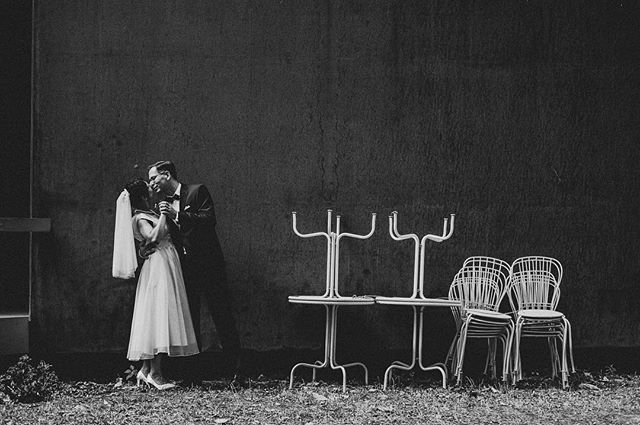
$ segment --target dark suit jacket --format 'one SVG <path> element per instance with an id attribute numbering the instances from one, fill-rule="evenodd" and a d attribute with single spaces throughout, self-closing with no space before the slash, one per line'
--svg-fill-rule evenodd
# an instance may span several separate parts
<path id="1" fill-rule="evenodd" d="M 208 270 L 213 270 L 224 268 L 224 258 L 215 228 L 216 220 L 213 202 L 207 188 L 202 184 L 188 185 L 182 184 L 181 190 L 180 209 L 178 217 L 178 226 L 170 225 L 172 238 L 182 261 L 183 269 L 194 267 L 199 270 L 192 270 L 196 273 L 204 273 Z"/>

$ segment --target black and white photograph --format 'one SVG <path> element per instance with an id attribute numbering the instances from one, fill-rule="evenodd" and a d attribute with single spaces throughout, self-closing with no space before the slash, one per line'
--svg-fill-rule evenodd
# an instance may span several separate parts
<path id="1" fill-rule="evenodd" d="M 623 0 L 0 0 L 0 177 L 0 424 L 91 424 L 640 424 L 640 2 Z"/>

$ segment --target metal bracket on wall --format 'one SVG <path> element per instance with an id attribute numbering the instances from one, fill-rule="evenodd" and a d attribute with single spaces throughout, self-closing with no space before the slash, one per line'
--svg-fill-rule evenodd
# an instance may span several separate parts
<path id="1" fill-rule="evenodd" d="M 31 302 L 32 292 L 31 288 L 32 274 L 32 241 L 31 234 L 34 232 L 49 232 L 51 228 L 51 218 L 46 218 L 0 217 L 0 232 L 30 232 L 29 249 L 29 290 L 28 311 L 22 311 L 0 312 L 0 354 L 12 354 L 25 353 L 29 351 L 29 322 L 31 318 Z"/>

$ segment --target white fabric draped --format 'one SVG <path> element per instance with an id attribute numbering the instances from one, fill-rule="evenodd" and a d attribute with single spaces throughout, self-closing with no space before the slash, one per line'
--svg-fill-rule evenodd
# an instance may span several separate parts
<path id="1" fill-rule="evenodd" d="M 132 213 L 129 193 L 125 188 L 119 196 L 116 202 L 116 211 L 114 237 L 113 255 L 112 276 L 116 278 L 126 279 L 133 278 L 138 265 L 135 247 L 132 223 Z"/>

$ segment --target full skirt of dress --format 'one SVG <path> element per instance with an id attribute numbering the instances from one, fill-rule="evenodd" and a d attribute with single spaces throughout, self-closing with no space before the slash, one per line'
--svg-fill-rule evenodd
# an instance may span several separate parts
<path id="1" fill-rule="evenodd" d="M 192 322 L 178 254 L 170 241 L 164 240 L 159 244 L 157 249 L 143 264 L 137 286 L 133 316 L 127 358 L 132 361 L 151 359 L 159 353 L 166 353 L 170 356 L 186 356 L 199 353 Z"/>

